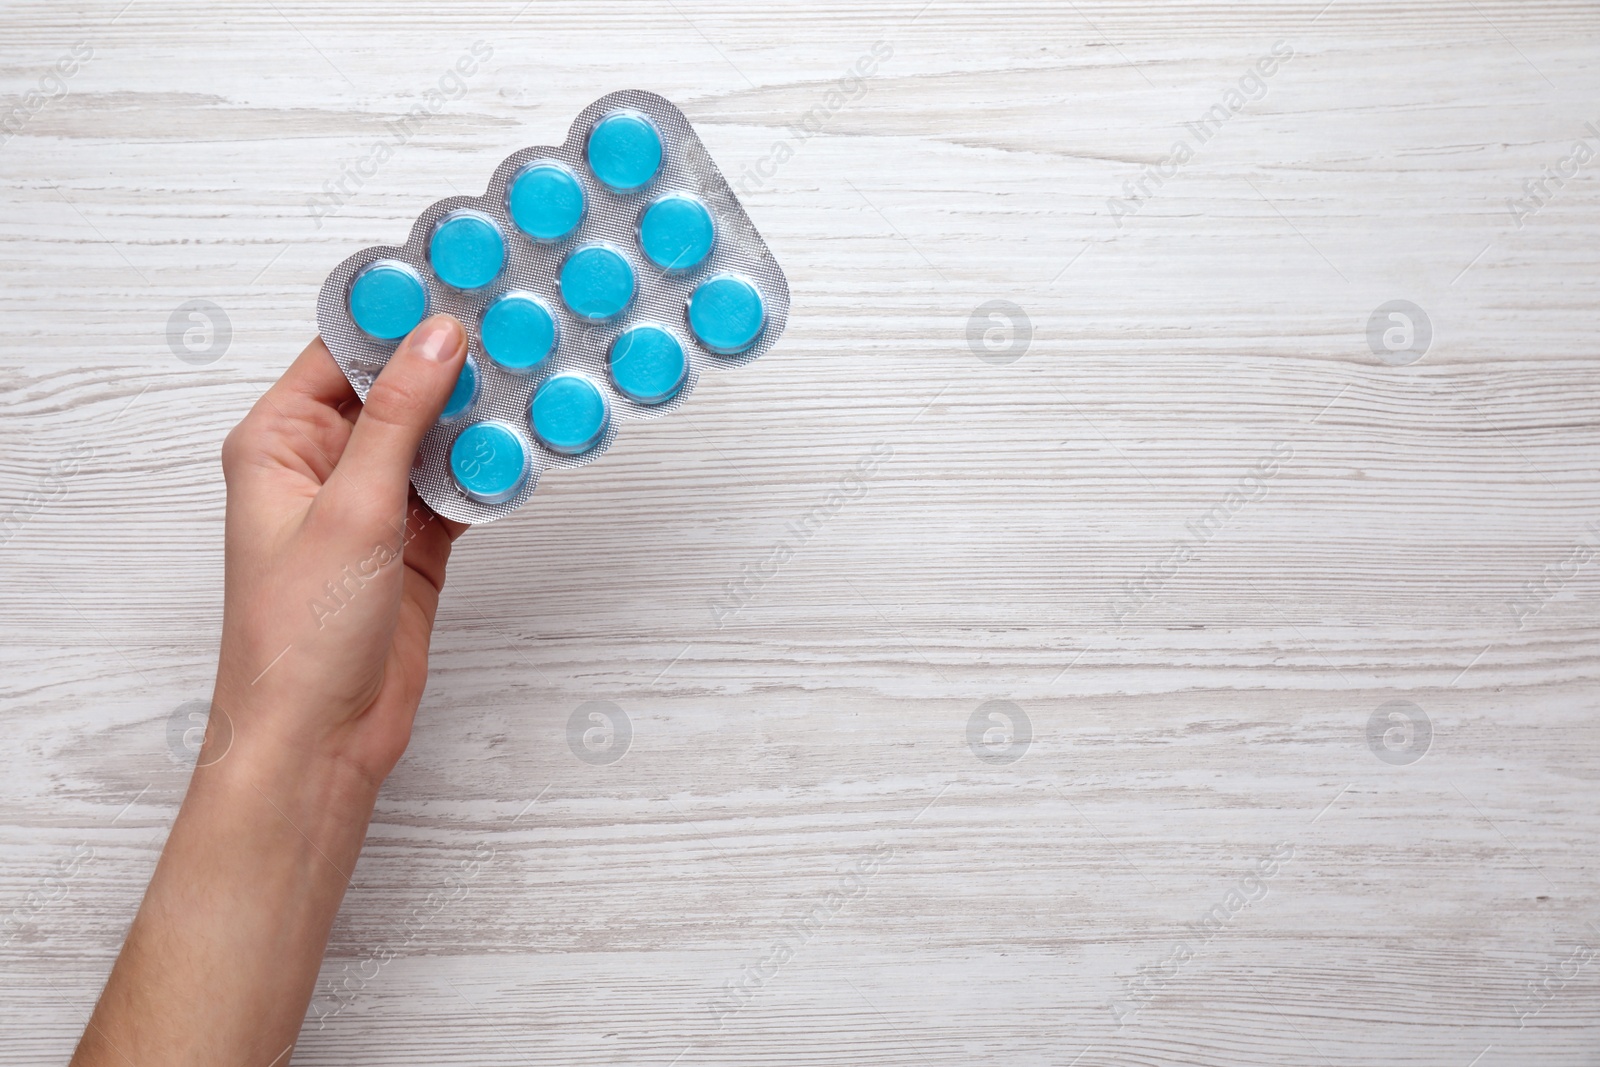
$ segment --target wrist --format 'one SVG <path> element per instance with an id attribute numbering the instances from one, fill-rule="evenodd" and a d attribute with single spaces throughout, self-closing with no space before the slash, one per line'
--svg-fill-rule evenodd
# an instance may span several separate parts
<path id="1" fill-rule="evenodd" d="M 364 836 L 382 779 L 358 762 L 345 758 L 322 740 L 279 735 L 266 728 L 267 716 L 236 708 L 232 715 L 215 702 L 188 792 L 209 804 L 214 801 L 232 807 L 266 803 L 316 845 L 340 844 L 353 832 Z"/>
<path id="2" fill-rule="evenodd" d="M 305 780 L 308 785 L 325 784 L 336 789 L 339 796 L 365 797 L 365 804 L 370 807 L 384 779 L 404 752 L 420 692 L 409 700 L 393 691 L 404 687 L 383 670 L 358 685 L 339 675 L 327 649 L 310 649 L 298 658 L 291 652 L 278 658 L 286 661 L 248 681 L 226 654 L 228 642 L 225 626 L 223 663 L 219 667 L 211 708 L 212 727 L 207 728 L 204 749 L 212 749 L 214 732 L 216 754 L 203 750 L 196 766 L 243 761 L 288 781 Z"/>

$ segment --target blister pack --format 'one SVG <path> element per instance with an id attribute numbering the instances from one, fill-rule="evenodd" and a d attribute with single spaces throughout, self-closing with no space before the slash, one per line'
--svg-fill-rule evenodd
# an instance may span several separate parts
<path id="1" fill-rule="evenodd" d="M 562 146 L 522 148 L 498 166 L 483 196 L 441 199 L 421 214 L 404 245 L 366 248 L 331 272 L 319 295 L 317 319 L 323 340 L 362 400 L 399 341 L 430 313 L 451 313 L 465 325 L 469 339 L 469 358 L 442 417 L 426 436 L 412 468 L 412 482 L 421 497 L 440 515 L 477 525 L 503 517 L 528 502 L 544 469 L 585 464 L 606 450 L 623 421 L 660 416 L 682 404 L 706 368 L 747 363 L 772 348 L 786 325 L 790 299 L 785 276 L 686 118 L 671 102 L 651 92 L 628 90 L 604 96 L 579 114 Z"/>

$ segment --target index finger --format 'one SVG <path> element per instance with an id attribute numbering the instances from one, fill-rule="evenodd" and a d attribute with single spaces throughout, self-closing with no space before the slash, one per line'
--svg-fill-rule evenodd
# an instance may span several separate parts
<path id="1" fill-rule="evenodd" d="M 267 390 L 267 395 L 277 401 L 304 400 L 336 408 L 357 399 L 356 394 L 319 335 L 308 345 L 274 385 Z"/>

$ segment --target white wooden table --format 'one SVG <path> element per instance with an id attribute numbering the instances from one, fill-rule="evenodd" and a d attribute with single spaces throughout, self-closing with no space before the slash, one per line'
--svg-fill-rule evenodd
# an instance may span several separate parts
<path id="1" fill-rule="evenodd" d="M 599 463 L 546 477 L 533 506 L 458 545 L 415 740 L 384 792 L 295 1061 L 301 1064 L 1468 1065 L 1591 1065 L 1600 1054 L 1600 727 L 1596 723 L 1600 425 L 1595 355 L 1600 173 L 1600 130 L 1600 17 L 1592 4 L 1535 0 L 809 5 L 678 0 L 622 5 L 29 0 L 6 9 L 0 83 L 16 132 L 1 146 L 0 565 L 0 1065 L 64 1062 L 120 943 L 184 790 L 190 711 L 208 696 L 221 613 L 221 437 L 310 336 L 319 280 L 355 248 L 397 240 L 432 199 L 475 190 L 513 148 L 559 140 L 581 106 L 613 88 L 648 86 L 681 104 L 730 178 L 753 172 L 745 204 L 789 274 L 795 307 L 781 346 L 759 363 L 705 380 L 683 412 L 627 429 Z M 367 180 L 344 176 L 441 84 L 438 111 Z M 569 721 L 592 700 L 620 708 L 610 750 L 569 746 Z M 191 300 L 222 308 L 230 333 L 198 331 L 169 343 L 168 318 Z M 493 55 L 458 87 L 445 73 L 480 40 Z M 717 621 L 726 586 L 750 574 L 747 602 Z M 831 498 L 862 458 L 877 456 L 863 489 Z M 839 94 L 839 79 L 877 47 L 874 73 Z M 1410 326 L 1375 310 L 1408 300 Z"/>

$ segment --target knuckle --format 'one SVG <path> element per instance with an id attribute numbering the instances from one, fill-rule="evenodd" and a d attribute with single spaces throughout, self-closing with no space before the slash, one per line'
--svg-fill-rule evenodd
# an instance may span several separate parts
<path id="1" fill-rule="evenodd" d="M 220 451 L 220 460 L 225 480 L 234 478 L 242 469 L 252 446 L 254 433 L 250 417 L 248 416 L 232 428 L 224 438 Z"/>
<path id="2" fill-rule="evenodd" d="M 423 398 L 416 386 L 404 380 L 388 375 L 379 375 L 369 390 L 365 403 L 365 414 L 382 422 L 397 425 L 408 426 L 420 420 L 425 406 Z"/>

